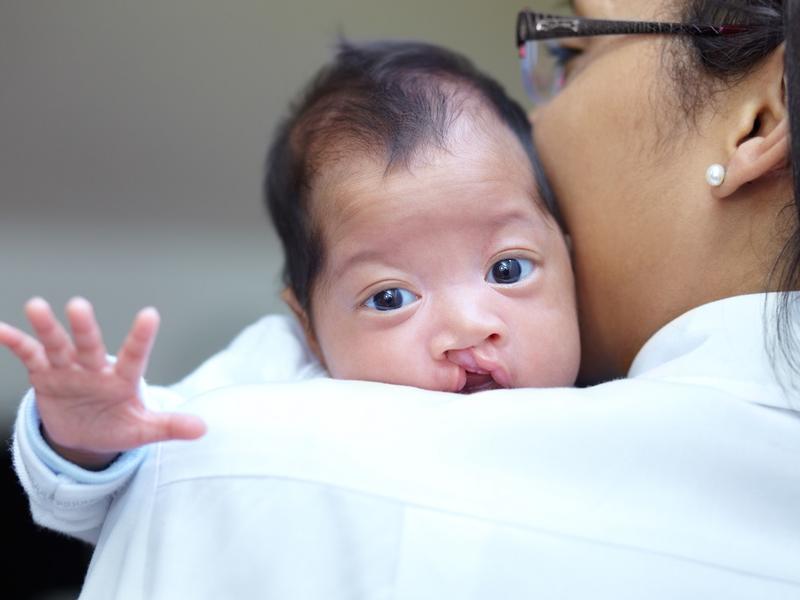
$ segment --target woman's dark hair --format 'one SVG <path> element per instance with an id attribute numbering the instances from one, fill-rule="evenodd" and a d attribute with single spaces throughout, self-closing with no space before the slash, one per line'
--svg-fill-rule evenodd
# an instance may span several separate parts
<path id="1" fill-rule="evenodd" d="M 481 108 L 486 108 L 513 133 L 531 161 L 540 195 L 548 209 L 557 217 L 554 202 L 533 147 L 531 126 L 522 107 L 510 99 L 498 83 L 478 70 L 465 57 L 440 47 L 418 42 L 384 41 L 360 44 L 341 42 L 333 61 L 321 70 L 305 90 L 275 133 L 267 156 L 264 189 L 266 203 L 282 243 L 285 256 L 283 281 L 309 316 L 313 286 L 324 264 L 324 249 L 320 232 L 313 221 L 309 203 L 312 188 L 321 168 L 337 161 L 367 154 L 384 158 L 387 173 L 396 168 L 408 168 L 416 151 L 429 146 L 444 148 L 448 129 L 462 112 L 465 100 L 476 99 Z"/>
<path id="2" fill-rule="evenodd" d="M 759 25 L 750 31 L 728 36 L 689 36 L 686 42 L 691 45 L 697 69 L 685 71 L 678 79 L 681 90 L 681 98 L 689 109 L 695 106 L 700 94 L 712 91 L 717 86 L 734 84 L 745 76 L 784 41 L 785 45 L 785 80 L 791 136 L 791 168 L 793 179 L 793 195 L 782 214 L 788 216 L 788 222 L 793 224 L 791 235 L 777 258 L 768 286 L 787 292 L 800 289 L 800 6 L 800 0 L 681 0 L 680 18 L 687 23 L 739 24 Z M 775 350 L 787 363 L 791 371 L 800 374 L 800 329 L 796 313 L 800 308 L 795 295 L 784 293 L 778 303 L 775 329 L 773 333 L 776 348 L 770 350 L 774 361 L 777 357 Z M 712 89 L 702 86 L 701 80 L 711 83 Z M 711 79 L 697 75 L 710 75 Z"/>

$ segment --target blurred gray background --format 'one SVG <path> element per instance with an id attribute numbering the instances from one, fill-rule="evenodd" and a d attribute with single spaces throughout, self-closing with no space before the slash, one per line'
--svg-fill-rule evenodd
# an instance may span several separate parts
<path id="1" fill-rule="evenodd" d="M 524 102 L 513 41 L 514 21 L 520 0 L 442 0 L 216 1 L 204 0 L 70 1 L 0 0 L 0 319 L 27 328 L 21 305 L 34 294 L 44 296 L 60 311 L 72 295 L 82 295 L 94 302 L 110 351 L 115 352 L 138 308 L 154 304 L 164 319 L 148 375 L 150 382 L 166 384 L 176 381 L 222 347 L 246 325 L 266 313 L 284 310 L 278 298 L 281 252 L 261 203 L 262 162 L 271 131 L 292 97 L 327 58 L 340 32 L 356 40 L 390 37 L 429 40 L 462 51 L 504 84 L 513 96 Z M 33 528 L 6 454 L 0 489 L 11 513 L 11 544 L 16 550 L 2 589 L 6 598 L 74 598 L 91 550 L 73 541 Z M 11 354 L 0 348 L 0 424 L 8 436 L 19 399 L 27 386 L 27 375 Z M 41 567 L 35 579 L 22 576 L 33 561 Z M 543 0 L 533 5 L 550 9 L 557 1 Z"/>
<path id="2" fill-rule="evenodd" d="M 422 0 L 238 1 L 180 0 L 111 2 L 98 0 L 56 2 L 0 0 L 0 319 L 25 327 L 21 305 L 33 295 L 42 295 L 61 311 L 68 298 L 79 293 L 94 303 L 111 351 L 120 343 L 136 310 L 154 304 L 164 319 L 147 378 L 154 383 L 172 383 L 226 344 L 241 328 L 265 313 L 284 310 L 277 296 L 281 252 L 261 204 L 260 189 L 263 157 L 270 133 L 292 97 L 327 58 L 339 32 L 357 40 L 388 37 L 430 40 L 462 51 L 504 84 L 511 94 L 524 102 L 513 42 L 513 27 L 519 0 Z M 27 384 L 26 374 L 7 351 L 0 352 L 0 422 L 7 425 Z"/>

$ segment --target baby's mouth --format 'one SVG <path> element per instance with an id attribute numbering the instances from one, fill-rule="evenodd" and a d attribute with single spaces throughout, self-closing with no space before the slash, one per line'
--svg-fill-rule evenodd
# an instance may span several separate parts
<path id="1" fill-rule="evenodd" d="M 474 348 L 451 350 L 447 352 L 447 359 L 459 368 L 459 376 L 455 391 L 459 393 L 468 394 L 496 389 L 513 387 L 510 375 L 498 357 L 479 351 Z"/>
<path id="2" fill-rule="evenodd" d="M 459 391 L 459 393 L 466 394 L 470 394 L 483 391 L 502 388 L 503 386 L 496 382 L 491 373 L 483 371 L 484 372 L 477 372 L 465 371 L 466 378 L 463 386 Z"/>

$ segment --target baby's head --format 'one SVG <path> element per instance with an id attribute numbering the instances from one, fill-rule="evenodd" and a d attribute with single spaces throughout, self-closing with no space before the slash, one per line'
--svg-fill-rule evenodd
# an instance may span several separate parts
<path id="1" fill-rule="evenodd" d="M 383 42 L 355 46 L 342 44 L 334 61 L 319 73 L 276 134 L 268 156 L 265 188 L 267 204 L 285 250 L 284 297 L 304 326 L 309 343 L 333 377 L 387 382 L 438 390 L 471 392 L 497 387 L 570 386 L 576 377 L 580 352 L 573 276 L 565 238 L 543 199 L 544 179 L 535 160 L 530 125 L 523 110 L 492 80 L 475 69 L 465 58 L 439 47 L 419 43 Z"/>

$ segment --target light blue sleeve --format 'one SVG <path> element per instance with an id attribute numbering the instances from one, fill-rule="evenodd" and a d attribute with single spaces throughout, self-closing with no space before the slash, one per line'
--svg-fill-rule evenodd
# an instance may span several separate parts
<path id="1" fill-rule="evenodd" d="M 40 525 L 95 544 L 113 498 L 127 485 L 147 453 L 147 447 L 124 453 L 105 470 L 94 472 L 83 469 L 58 456 L 43 439 L 33 390 L 27 393 L 20 406 L 17 417 L 12 445 L 13 463 L 20 482 L 28 496 L 33 520 Z"/>
<path id="2" fill-rule="evenodd" d="M 103 471 L 89 471 L 67 461 L 54 452 L 42 437 L 34 393 L 31 389 L 25 396 L 18 411 L 12 447 L 14 465 L 19 479 L 29 498 L 32 516 L 37 524 L 95 544 L 113 498 L 126 487 L 148 452 L 148 446 L 126 452 Z M 196 395 L 231 385 L 288 381 L 324 375 L 324 371 L 308 350 L 301 331 L 292 318 L 272 314 L 263 318 L 242 331 L 226 349 L 209 359 L 188 377 L 170 388 L 142 385 L 142 398 L 149 409 L 169 411 L 179 410 L 184 400 Z"/>
<path id="3" fill-rule="evenodd" d="M 24 435 L 37 459 L 43 463 L 56 475 L 61 475 L 77 483 L 90 484 L 106 484 L 129 478 L 141 462 L 145 454 L 145 447 L 137 448 L 123 453 L 107 467 L 102 470 L 94 471 L 85 469 L 65 459 L 55 452 L 45 440 L 41 431 L 41 422 L 36 405 L 34 392 L 30 389 L 20 409 L 25 411 L 25 417 L 18 421 L 25 427 Z"/>

